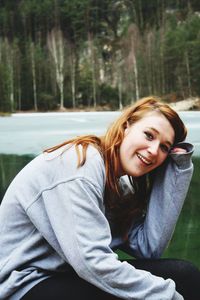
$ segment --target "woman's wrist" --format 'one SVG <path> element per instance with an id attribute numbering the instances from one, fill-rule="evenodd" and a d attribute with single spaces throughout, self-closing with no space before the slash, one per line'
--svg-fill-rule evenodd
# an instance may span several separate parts
<path id="1" fill-rule="evenodd" d="M 190 143 L 186 142 L 182 142 L 180 143 L 179 143 L 173 147 L 169 155 L 180 169 L 187 169 L 191 167 L 192 166 L 192 162 L 191 157 L 193 153 L 194 149 L 194 146 Z"/>

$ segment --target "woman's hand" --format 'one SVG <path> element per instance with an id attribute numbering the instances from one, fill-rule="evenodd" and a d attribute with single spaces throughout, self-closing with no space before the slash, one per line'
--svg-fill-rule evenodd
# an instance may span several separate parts
<path id="1" fill-rule="evenodd" d="M 187 150 L 182 148 L 176 147 L 174 149 L 173 147 L 170 153 L 174 153 L 181 154 L 187 153 Z"/>

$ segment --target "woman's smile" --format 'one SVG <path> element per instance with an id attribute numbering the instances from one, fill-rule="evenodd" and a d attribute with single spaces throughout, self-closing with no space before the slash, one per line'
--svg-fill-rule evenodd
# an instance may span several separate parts
<path id="1" fill-rule="evenodd" d="M 143 164 L 148 166 L 152 164 L 152 161 L 148 159 L 141 154 L 140 153 L 136 153 L 136 154 L 139 159 Z"/>
<path id="2" fill-rule="evenodd" d="M 138 177 L 143 175 L 151 171 L 157 167 L 162 164 L 167 157 L 170 150 L 174 142 L 174 137 L 175 135 L 174 130 L 169 122 L 165 116 L 158 112 L 153 112 L 147 113 L 144 117 L 133 124 L 128 124 L 124 132 L 124 138 L 121 144 L 120 149 L 120 175 L 129 175 L 134 177 Z"/>

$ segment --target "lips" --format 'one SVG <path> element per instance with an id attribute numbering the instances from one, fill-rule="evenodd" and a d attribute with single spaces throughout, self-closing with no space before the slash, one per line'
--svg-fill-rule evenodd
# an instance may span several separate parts
<path id="1" fill-rule="evenodd" d="M 150 165 L 152 164 L 152 161 L 151 161 L 142 155 L 138 153 L 136 153 L 137 157 L 145 164 L 149 166 Z"/>

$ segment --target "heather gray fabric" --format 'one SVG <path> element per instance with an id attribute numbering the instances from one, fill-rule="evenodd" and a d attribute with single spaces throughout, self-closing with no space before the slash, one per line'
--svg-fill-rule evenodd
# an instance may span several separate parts
<path id="1" fill-rule="evenodd" d="M 87 152 L 87 160 L 83 167 L 77 168 L 77 157 L 74 147 L 69 148 L 65 147 L 49 154 L 41 154 L 28 164 L 15 178 L 8 189 L 0 207 L 0 299 L 18 300 L 34 285 L 57 272 L 65 272 L 69 263 L 74 268 L 78 275 L 98 287 L 123 299 L 152 300 L 183 300 L 182 296 L 176 292 L 174 282 L 170 279 L 165 280 L 148 272 L 136 269 L 128 263 L 119 261 L 117 256 L 111 249 L 123 242 L 120 237 L 112 237 L 109 223 L 105 215 L 104 199 L 105 177 L 105 167 L 102 157 L 94 147 L 90 146 Z M 133 219 L 133 225 L 129 233 L 130 245 L 136 257 L 160 257 L 171 237 L 188 189 L 192 174 L 193 168 L 191 160 L 192 148 L 190 144 L 184 143 L 183 147 L 187 148 L 188 154 L 172 154 L 166 163 L 161 167 L 152 191 L 148 211 L 145 219 L 141 222 L 136 224 Z"/>

